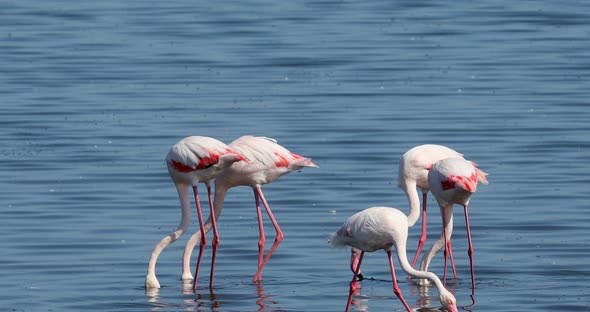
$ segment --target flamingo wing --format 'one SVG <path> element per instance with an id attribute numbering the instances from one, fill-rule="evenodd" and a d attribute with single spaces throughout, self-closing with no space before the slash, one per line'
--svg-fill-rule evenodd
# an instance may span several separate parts
<path id="1" fill-rule="evenodd" d="M 278 168 L 283 167 L 296 169 L 302 167 L 317 167 L 310 159 L 291 152 L 282 146 L 278 144 L 276 140 L 266 137 L 260 137 L 247 135 L 239 138 L 229 144 L 229 147 L 247 158 L 249 162 L 257 162 L 268 168 Z"/>
<path id="2" fill-rule="evenodd" d="M 218 163 L 220 157 L 228 153 L 235 153 L 225 144 L 213 138 L 196 136 L 191 136 L 180 141 L 171 148 L 166 160 L 173 168 L 181 172 L 189 172 L 208 168 Z"/>

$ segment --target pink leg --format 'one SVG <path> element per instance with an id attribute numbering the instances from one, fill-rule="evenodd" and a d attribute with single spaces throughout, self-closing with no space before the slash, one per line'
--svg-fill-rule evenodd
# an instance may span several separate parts
<path id="1" fill-rule="evenodd" d="M 447 221 L 445 217 L 444 208 L 440 207 L 442 219 L 443 219 L 443 230 L 442 228 L 445 245 L 444 243 L 445 248 L 444 251 L 444 256 L 443 285 L 447 286 L 446 285 L 447 269 L 448 251 L 448 247 L 449 241 L 447 237 L 446 228 Z"/>
<path id="2" fill-rule="evenodd" d="M 393 261 L 392 254 L 391 250 L 387 250 L 387 255 L 388 255 L 391 272 L 393 284 L 393 290 L 394 292 L 403 304 L 408 312 L 411 312 L 411 310 L 407 303 L 403 297 L 400 289 L 397 282 L 394 267 Z"/>
<path id="3" fill-rule="evenodd" d="M 422 230 L 415 256 L 412 262 L 412 267 L 415 267 L 417 261 L 419 257 L 421 251 L 425 243 L 427 237 L 426 230 L 427 213 L 426 212 L 427 194 L 428 193 L 423 191 L 422 220 Z"/>
<path id="4" fill-rule="evenodd" d="M 284 237 L 283 233 L 280 228 L 264 196 L 260 187 L 256 188 L 256 192 L 260 198 L 265 207 L 265 208 L 274 227 L 276 232 L 276 236 L 273 244 L 264 259 L 262 263 L 259 267 L 257 272 L 254 278 L 254 281 L 258 281 L 261 280 L 261 274 L 264 267 Z"/>
<path id="5" fill-rule="evenodd" d="M 471 237 L 469 221 L 468 212 L 468 207 L 464 205 L 464 209 L 466 224 L 467 233 L 468 241 L 468 253 L 470 260 L 471 275 L 472 285 L 472 289 L 476 289 L 475 282 L 474 274 L 473 253 L 473 249 Z"/>
<path id="6" fill-rule="evenodd" d="M 355 273 L 359 262 L 359 254 L 355 252 L 353 248 L 351 248 L 351 253 L 350 268 L 353 273 Z M 357 277 L 359 281 L 363 280 L 364 278 L 360 272 L 360 269 L 358 273 L 357 272 Z"/>
<path id="7" fill-rule="evenodd" d="M 203 220 L 201 207 L 200 205 L 200 201 L 198 193 L 197 186 L 193 186 L 193 190 L 196 204 L 197 208 L 197 212 L 201 234 L 201 240 L 199 248 L 199 253 L 193 283 L 193 291 L 195 291 L 198 278 L 198 274 L 199 274 L 203 251 L 205 247 L 206 243 L 206 238 Z"/>
<path id="8" fill-rule="evenodd" d="M 449 256 L 453 273 L 454 279 L 457 279 L 457 274 L 455 265 L 453 252 L 452 249 L 452 244 L 450 239 L 447 243 L 447 247 L 449 252 Z"/>
<path id="9" fill-rule="evenodd" d="M 360 284 L 357 280 L 358 273 L 359 275 L 360 273 L 360 269 L 362 261 L 364 255 L 364 251 L 361 251 L 360 255 L 358 255 L 358 259 L 356 268 L 353 271 L 353 276 L 352 280 L 350 284 L 349 294 L 347 302 L 346 310 L 344 311 L 348 312 L 351 304 L 352 302 L 352 298 L 355 292 L 359 289 L 360 289 Z"/>
<path id="10" fill-rule="evenodd" d="M 219 242 L 220 241 L 218 232 L 215 213 L 212 196 L 211 195 L 211 188 L 208 182 L 207 186 L 209 202 L 211 212 L 210 213 L 212 224 L 213 233 L 212 248 L 213 246 L 212 253 L 211 269 L 210 276 L 210 281 L 209 285 L 210 289 L 213 288 L 214 274 L 217 253 Z M 203 233 L 205 232 L 200 232 Z"/>
<path id="11" fill-rule="evenodd" d="M 445 251 L 447 251 L 449 256 L 453 273 L 454 279 L 457 279 L 457 274 L 456 269 L 453 252 L 452 251 L 452 246 L 451 241 L 452 240 L 448 239 L 445 244 Z M 447 226 L 446 225 L 446 222 L 444 222 L 449 220 L 443 220 L 443 227 Z M 445 210 L 441 208 L 441 213 Z M 446 282 L 446 273 L 445 275 L 445 284 Z M 445 271 L 446 269 L 446 263 L 445 265 Z M 446 232 L 445 230 L 445 234 L 446 236 Z"/>
<path id="12" fill-rule="evenodd" d="M 412 262 L 412 267 L 415 267 L 416 264 L 422 249 L 424 245 L 427 238 L 426 230 L 427 214 L 426 206 L 427 202 L 427 192 L 423 191 L 422 218 L 422 229 L 421 236 L 419 240 L 419 243 L 417 248 L 416 253 Z M 411 276 L 409 274 L 408 276 L 408 280 L 411 280 Z"/>
<path id="13" fill-rule="evenodd" d="M 259 228 L 259 234 L 258 251 L 259 249 L 258 256 L 258 269 L 256 274 L 254 277 L 254 281 L 257 281 L 261 279 L 261 277 L 258 273 L 263 262 L 263 257 L 265 242 L 265 236 L 262 217 L 261 210 L 259 202 L 259 197 L 255 189 L 254 194 L 256 206 L 257 216 Z"/>

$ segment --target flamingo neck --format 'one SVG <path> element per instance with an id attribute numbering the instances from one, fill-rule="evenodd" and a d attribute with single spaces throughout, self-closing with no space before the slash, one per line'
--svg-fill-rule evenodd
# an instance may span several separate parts
<path id="1" fill-rule="evenodd" d="M 155 273 L 156 263 L 159 256 L 162 251 L 168 246 L 184 234 L 188 228 L 190 223 L 190 218 L 191 212 L 189 193 L 187 184 L 175 183 L 176 188 L 179 196 L 181 207 L 181 220 L 180 224 L 176 230 L 171 234 L 163 238 L 155 247 L 150 258 L 148 265 L 148 269 L 147 274 L 155 279 Z"/>
<path id="2" fill-rule="evenodd" d="M 434 273 L 426 271 L 420 271 L 413 268 L 408 261 L 406 251 L 406 241 L 400 242 L 396 242 L 396 250 L 400 264 L 403 270 L 410 275 L 416 278 L 427 279 L 433 282 L 436 286 L 439 293 L 446 291 L 446 289 L 440 279 Z"/>
<path id="3" fill-rule="evenodd" d="M 191 212 L 191 204 L 189 194 L 189 190 L 188 185 L 184 184 L 176 183 L 175 185 L 178 193 L 181 206 L 181 222 L 178 229 L 182 229 L 183 233 L 188 227 L 190 222 Z"/>
<path id="4" fill-rule="evenodd" d="M 229 188 L 228 186 L 216 180 L 215 182 L 215 186 L 214 199 L 213 203 L 215 214 L 216 221 L 219 217 L 221 213 L 223 206 L 225 198 L 225 196 Z M 207 225 L 209 225 L 209 220 L 207 220 Z"/>
<path id="5" fill-rule="evenodd" d="M 407 196 L 409 204 L 409 213 L 407 217 L 408 219 L 408 227 L 412 227 L 416 223 L 420 216 L 420 198 L 415 183 L 407 183 L 407 182 L 402 185 L 402 188 L 405 192 Z"/>

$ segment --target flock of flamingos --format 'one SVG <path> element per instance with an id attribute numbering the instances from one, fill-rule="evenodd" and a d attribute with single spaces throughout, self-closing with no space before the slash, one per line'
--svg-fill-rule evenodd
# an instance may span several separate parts
<path id="1" fill-rule="evenodd" d="M 406 192 L 409 203 L 409 216 L 393 207 L 371 207 L 354 214 L 337 231 L 330 235 L 330 243 L 334 246 L 351 246 L 350 268 L 353 274 L 346 308 L 348 312 L 354 292 L 360 288 L 360 282 L 363 278 L 360 269 L 364 253 L 383 250 L 387 253 L 391 271 L 394 292 L 408 311 L 411 311 L 397 284 L 392 256 L 392 246 L 394 246 L 402 268 L 408 274 L 419 279 L 419 283 L 425 285 L 434 283 L 438 291 L 443 308 L 449 311 L 457 311 L 456 299 L 446 288 L 437 275 L 428 271 L 430 261 L 444 246 L 444 282 L 447 274 L 447 261 L 449 257 L 455 278 L 456 273 L 451 245 L 451 237 L 453 225 L 453 204 L 464 206 L 471 271 L 472 289 L 475 289 L 472 247 L 467 206 L 471 196 L 476 191 L 478 182 L 487 184 L 486 173 L 478 169 L 476 164 L 463 158 L 461 154 L 445 146 L 428 144 L 414 147 L 402 155 L 399 166 L 399 187 Z M 146 288 L 161 288 L 155 273 L 157 258 L 162 251 L 186 232 L 189 225 L 191 207 L 189 195 L 189 186 L 193 190 L 199 222 L 199 231 L 190 237 L 183 255 L 183 280 L 193 280 L 193 289 L 196 289 L 203 251 L 206 245 L 206 233 L 213 229 L 211 266 L 209 288 L 213 287 L 215 263 L 219 240 L 216 221 L 220 215 L 226 191 L 233 187 L 243 185 L 253 187 L 260 237 L 258 245 L 258 269 L 252 281 L 260 281 L 264 267 L 284 236 L 264 196 L 261 186 L 271 182 L 288 173 L 306 167 L 317 167 L 310 159 L 291 152 L 269 137 L 243 136 L 227 145 L 213 138 L 200 136 L 189 136 L 172 146 L 166 158 L 167 168 L 179 194 L 182 212 L 180 225 L 175 231 L 161 240 L 155 247 L 150 258 L 145 283 Z M 426 212 L 427 194 L 430 189 L 440 207 L 443 223 L 443 228 L 440 238 L 423 256 L 418 270 L 414 268 L 426 239 Z M 422 213 L 422 232 L 412 264 L 408 261 L 406 251 L 408 228 L 414 226 Z M 264 255 L 265 238 L 260 201 L 268 214 L 276 232 L 275 240 L 268 252 Z M 201 182 L 206 185 L 210 211 L 210 217 L 204 222 L 197 186 Z M 199 251 L 194 279 L 190 269 L 190 254 L 198 243 Z M 420 209 L 420 198 L 417 188 L 422 190 L 422 209 Z M 212 181 L 215 185 L 213 196 L 211 189 Z"/>

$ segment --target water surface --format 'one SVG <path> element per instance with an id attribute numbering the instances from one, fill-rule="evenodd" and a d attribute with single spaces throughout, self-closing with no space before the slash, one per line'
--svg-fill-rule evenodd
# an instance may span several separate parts
<path id="1" fill-rule="evenodd" d="M 490 3 L 422 1 L 294 1 L 242 1 L 226 4 L 186 1 L 83 1 L 5 1 L 0 12 L 0 248 L 0 311 L 343 311 L 348 291 L 348 251 L 328 247 L 326 236 L 357 211 L 373 205 L 389 205 L 407 211 L 406 197 L 397 186 L 398 158 L 412 146 L 427 143 L 444 144 L 459 151 L 489 173 L 489 185 L 480 187 L 470 206 L 477 283 L 476 302 L 468 311 L 588 311 L 590 292 L 586 279 L 590 273 L 585 265 L 590 254 L 587 179 L 589 150 L 590 6 L 581 2 L 494 1 Z M 251 283 L 257 260 L 257 226 L 252 192 L 246 187 L 231 189 L 219 224 L 221 239 L 214 291 L 206 289 L 207 273 L 195 294 L 179 281 L 185 236 L 161 255 L 157 269 L 162 289 L 146 293 L 143 284 L 148 258 L 155 243 L 178 225 L 180 214 L 176 192 L 166 172 L 164 158 L 170 146 L 187 135 L 207 135 L 229 142 L 244 134 L 270 136 L 290 150 L 313 158 L 320 169 L 305 168 L 264 187 L 266 195 L 286 237 L 266 267 L 261 285 Z M 384 252 L 367 255 L 362 268 L 368 279 L 354 302 L 354 311 L 404 311 L 393 292 Z M 471 304 L 469 270 L 462 209 L 456 208 L 454 246 L 459 278 L 448 283 L 461 305 Z M 409 305 L 422 311 L 436 311 L 440 306 L 435 289 L 422 289 L 407 280 L 398 267 L 399 284 Z M 429 200 L 429 245 L 438 235 L 440 217 L 434 199 Z M 416 248 L 419 229 L 410 230 L 409 254 Z M 433 261 L 432 271 L 442 274 L 441 256 Z M 267 222 L 268 246 L 272 241 L 273 227 Z"/>

